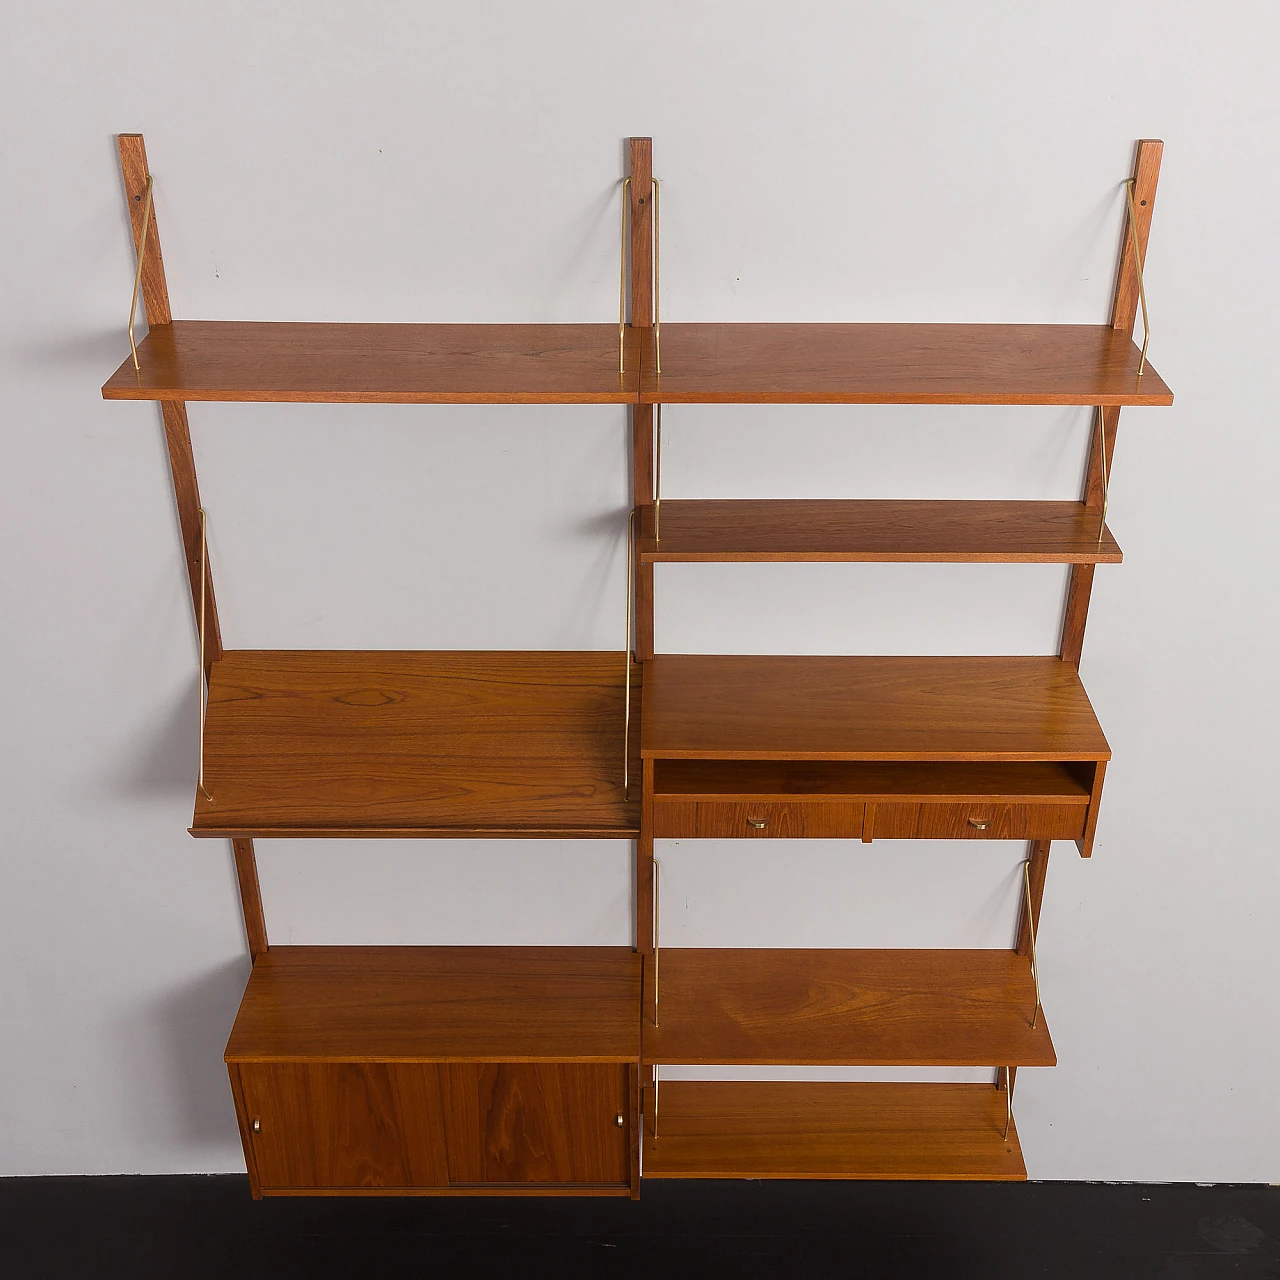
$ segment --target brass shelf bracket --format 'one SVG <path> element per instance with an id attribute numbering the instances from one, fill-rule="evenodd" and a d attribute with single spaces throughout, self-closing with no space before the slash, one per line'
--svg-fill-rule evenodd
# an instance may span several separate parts
<path id="1" fill-rule="evenodd" d="M 1022 865 L 1024 892 L 1029 944 L 1029 952 L 1035 995 L 1035 1005 L 1031 1021 L 1032 1029 L 1037 1026 L 1041 1003 L 1036 944 L 1036 931 L 1030 879 L 1030 859 L 1026 859 Z"/>
<path id="2" fill-rule="evenodd" d="M 208 801 L 212 801 L 213 797 L 206 788 L 204 774 L 205 744 L 205 730 L 208 702 L 208 688 L 206 676 L 206 639 L 207 569 L 208 559 L 206 525 L 207 521 L 205 509 L 199 508 L 201 546 L 199 623 L 199 662 L 198 683 L 199 705 L 199 749 L 198 788 Z"/>
<path id="3" fill-rule="evenodd" d="M 620 245 L 619 322 L 619 375 L 625 374 L 625 339 L 626 317 L 627 267 L 628 216 L 629 209 L 628 199 L 631 180 L 629 176 L 622 181 Z"/>
<path id="4" fill-rule="evenodd" d="M 655 463 L 654 500 L 654 537 L 655 543 L 660 542 L 661 465 L 662 461 L 662 411 L 663 407 L 660 403 L 656 406 L 655 447 L 656 456 Z"/>
<path id="5" fill-rule="evenodd" d="M 1137 233 L 1136 214 L 1133 195 L 1136 184 L 1136 178 L 1126 179 L 1125 186 L 1128 215 L 1128 224 L 1132 242 L 1139 296 L 1144 328 L 1144 335 L 1137 377 L 1141 377 L 1145 370 L 1146 358 L 1150 335 L 1148 312 L 1143 274 L 1144 266 Z"/>
<path id="6" fill-rule="evenodd" d="M 635 529 L 636 513 L 633 507 L 628 516 L 627 544 L 626 631 L 624 645 L 624 729 L 623 774 L 624 799 L 629 799 L 629 762 L 631 699 L 631 676 L 633 661 L 633 615 L 635 564 Z"/>
<path id="7" fill-rule="evenodd" d="M 1013 1120 L 1013 1098 L 1014 1076 L 1010 1068 L 1006 1065 L 1004 1072 L 1006 1099 L 1006 1120 L 1002 1138 L 1007 1141 Z"/>
<path id="8" fill-rule="evenodd" d="M 134 330 L 135 319 L 147 242 L 153 197 L 153 177 L 149 172 L 146 177 L 145 200 L 142 217 L 142 230 L 140 238 L 128 323 L 128 334 L 135 371 L 140 371 L 140 366 Z"/>
<path id="9" fill-rule="evenodd" d="M 653 293 L 655 372 L 656 376 L 661 377 L 660 320 L 660 182 L 655 176 L 652 180 L 653 202 Z"/>
<path id="10" fill-rule="evenodd" d="M 659 904 L 660 888 L 660 864 L 657 858 L 652 858 L 652 930 L 653 944 L 652 957 L 653 995 L 653 1014 L 652 1023 L 654 1027 L 659 1027 L 659 934 L 660 912 Z"/>

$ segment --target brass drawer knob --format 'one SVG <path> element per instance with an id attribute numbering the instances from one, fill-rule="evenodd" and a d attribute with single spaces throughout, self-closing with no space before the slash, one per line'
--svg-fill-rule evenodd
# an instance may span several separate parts
<path id="1" fill-rule="evenodd" d="M 625 1123 L 625 1119 L 623 1114 L 620 1113 L 615 1116 L 615 1124 L 619 1127 L 624 1127 Z"/>
<path id="2" fill-rule="evenodd" d="M 990 819 L 981 819 L 969 818 L 969 823 L 972 827 L 978 830 L 985 830 L 990 826 Z"/>
<path id="3" fill-rule="evenodd" d="M 767 826 L 768 818 L 758 819 L 747 817 L 746 821 L 749 826 L 755 829 L 764 830 Z"/>
<path id="4" fill-rule="evenodd" d="M 252 1121 L 251 1127 L 253 1132 L 257 1133 L 261 1131 L 261 1125 L 260 1118 L 256 1117 Z"/>

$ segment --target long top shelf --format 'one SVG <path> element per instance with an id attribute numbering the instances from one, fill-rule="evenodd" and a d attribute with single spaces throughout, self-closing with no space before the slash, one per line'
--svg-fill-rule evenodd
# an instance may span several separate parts
<path id="1" fill-rule="evenodd" d="M 625 373 L 620 372 L 618 326 L 605 324 L 416 324 L 232 322 L 187 320 L 153 327 L 139 346 L 139 371 L 128 357 L 102 389 L 105 399 L 266 402 L 414 403 L 635 403 L 638 392 L 638 332 L 627 330 Z"/>
<path id="2" fill-rule="evenodd" d="M 1098 761 L 1110 759 L 1109 749 L 1074 666 L 1055 657 L 821 657 L 686 655 L 661 654 L 646 663 L 642 752 L 645 757 L 672 759 L 779 760 Z"/>
<path id="3" fill-rule="evenodd" d="M 644 331 L 640 389 L 641 403 L 820 403 L 1042 405 L 1170 405 L 1173 394 L 1150 364 L 1139 377 L 1139 350 L 1127 334 L 1105 325 L 1014 324 L 924 324 L 703 323 L 662 325 L 660 334 L 661 374 L 651 331 Z"/>
<path id="4" fill-rule="evenodd" d="M 1071 405 L 1168 405 L 1173 395 L 1153 368 L 1137 376 L 1138 349 L 1125 333 L 1100 325 L 884 324 L 666 324 L 661 328 L 661 375 L 652 330 L 626 329 L 623 368 L 620 373 L 617 326 L 607 324 L 386 324 L 184 321 L 154 326 L 139 346 L 139 370 L 127 358 L 102 389 L 106 399 L 141 400 L 381 403 L 875 403 Z"/>

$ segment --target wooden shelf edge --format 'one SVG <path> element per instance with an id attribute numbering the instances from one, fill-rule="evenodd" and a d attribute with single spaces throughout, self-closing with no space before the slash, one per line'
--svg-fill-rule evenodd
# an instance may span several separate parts
<path id="1" fill-rule="evenodd" d="M 247 839 L 535 839 L 638 839 L 640 829 L 638 821 L 624 826 L 579 828 L 563 827 L 284 827 L 188 827 L 188 833 L 196 838 Z"/>

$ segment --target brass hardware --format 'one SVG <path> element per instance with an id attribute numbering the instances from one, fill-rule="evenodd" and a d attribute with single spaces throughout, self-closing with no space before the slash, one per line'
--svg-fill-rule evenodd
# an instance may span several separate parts
<path id="1" fill-rule="evenodd" d="M 1137 376 L 1141 377 L 1145 369 L 1146 354 L 1149 342 L 1149 322 L 1143 274 L 1143 264 L 1138 242 L 1136 226 L 1136 213 L 1133 200 L 1133 193 L 1136 183 L 1136 178 L 1129 178 L 1125 183 L 1129 222 L 1144 328 L 1144 339 L 1141 350 L 1140 361 Z"/>
<path id="2" fill-rule="evenodd" d="M 1023 875 L 1031 967 L 1035 991 L 1035 1006 L 1031 1023 L 1032 1028 L 1036 1027 L 1041 1003 L 1036 946 L 1036 936 L 1029 871 L 1030 860 L 1023 862 Z"/>
<path id="3" fill-rule="evenodd" d="M 656 450 L 654 496 L 654 537 L 655 543 L 660 542 L 660 501 L 661 479 L 662 439 L 662 404 L 657 404 L 656 409 Z"/>
<path id="4" fill-rule="evenodd" d="M 623 179 L 622 194 L 621 220 L 620 278 L 619 299 L 619 375 L 625 374 L 625 314 L 628 253 L 627 253 L 628 203 L 628 196 L 631 178 Z"/>
<path id="5" fill-rule="evenodd" d="M 655 857 L 652 861 L 652 940 L 653 1010 L 653 1026 L 658 1027 L 659 992 L 658 977 L 659 951 L 659 916 L 660 864 Z M 655 1100 L 656 1098 L 656 1069 L 655 1071 Z"/>
<path id="6" fill-rule="evenodd" d="M 1098 542 L 1101 543 L 1105 531 L 1109 502 L 1109 476 L 1110 468 L 1107 462 L 1105 428 L 1105 416 L 1103 407 L 1097 406 L 1096 413 L 1099 454 L 1103 492 L 1100 523 L 1099 527 Z"/>
<path id="7" fill-rule="evenodd" d="M 969 818 L 968 820 L 970 825 L 977 830 L 987 830 L 990 824 L 990 819 L 978 820 L 980 819 Z"/>
<path id="8" fill-rule="evenodd" d="M 255 1134 L 261 1131 L 261 1125 L 260 1118 L 255 1117 L 252 1122 L 252 1130 Z"/>
<path id="9" fill-rule="evenodd" d="M 659 1085 L 659 1065 L 654 1063 L 653 1070 L 653 1116 L 652 1135 L 655 1141 L 658 1139 L 658 1121 L 659 1109 L 658 1105 Z"/>
<path id="10" fill-rule="evenodd" d="M 658 178 L 652 178 L 653 198 L 653 297 L 655 368 L 656 376 L 661 376 L 660 333 L 660 251 L 659 230 L 660 184 Z"/>
<path id="11" fill-rule="evenodd" d="M 748 816 L 746 819 L 747 825 L 758 830 L 762 830 L 766 828 L 768 824 L 768 819 L 754 819 Z"/>
<path id="12" fill-rule="evenodd" d="M 624 799 L 629 799 L 629 744 L 631 672 L 633 655 L 632 646 L 633 621 L 635 512 L 634 507 L 628 515 L 627 564 L 626 636 L 624 646 L 625 675 L 624 680 L 624 746 L 623 761 L 624 783 Z"/>
<path id="13" fill-rule="evenodd" d="M 622 1113 L 618 1113 L 615 1118 L 615 1123 L 617 1127 L 625 1127 L 625 1118 Z"/>
<path id="14" fill-rule="evenodd" d="M 1011 1070 L 1007 1065 L 1004 1069 L 1005 1075 L 1006 1109 L 1006 1120 L 1003 1135 L 1003 1139 L 1007 1141 L 1013 1118 L 1012 1098 L 1013 1094 L 1013 1079 Z"/>
<path id="15" fill-rule="evenodd" d="M 138 252 L 128 325 L 128 334 L 135 371 L 140 371 L 140 366 L 134 332 L 134 323 L 143 267 L 153 196 L 153 177 L 149 172 L 146 179 L 145 200 L 143 211 L 143 223 Z"/>
<path id="16" fill-rule="evenodd" d="M 214 800 L 205 785 L 204 777 L 205 735 L 205 724 L 207 716 L 208 696 L 205 655 L 206 649 L 207 554 L 206 515 L 204 509 L 200 508 L 201 557 L 199 621 L 199 656 L 200 662 L 198 676 L 199 716 L 199 750 L 198 787 L 208 801 Z"/>

